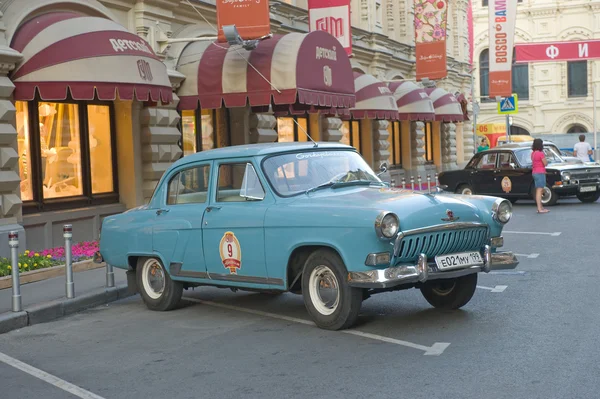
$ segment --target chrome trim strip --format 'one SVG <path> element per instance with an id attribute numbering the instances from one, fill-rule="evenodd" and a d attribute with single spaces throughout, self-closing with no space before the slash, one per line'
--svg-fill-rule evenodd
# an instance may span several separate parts
<path id="1" fill-rule="evenodd" d="M 348 284 L 352 287 L 378 289 L 395 287 L 401 285 L 422 283 L 429 281 L 440 279 L 448 279 L 455 278 L 479 272 L 488 272 L 492 270 L 511 269 L 515 269 L 519 262 L 512 252 L 492 253 L 488 245 L 484 249 L 484 265 L 478 266 L 471 266 L 461 269 L 445 271 L 439 271 L 435 262 L 427 262 L 427 258 L 422 254 L 419 258 L 419 262 L 415 265 L 401 265 L 385 269 L 381 269 L 364 272 L 352 272 L 348 273 Z"/>
<path id="2" fill-rule="evenodd" d="M 225 274 L 209 273 L 209 278 L 213 280 L 228 281 L 232 282 L 249 283 L 257 284 L 274 285 L 283 286 L 284 284 L 283 279 L 278 279 L 261 277 L 247 276 L 242 276 L 229 274 Z"/>

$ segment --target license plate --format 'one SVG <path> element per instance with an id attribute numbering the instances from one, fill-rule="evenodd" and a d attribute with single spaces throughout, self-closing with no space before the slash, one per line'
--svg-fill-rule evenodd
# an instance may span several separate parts
<path id="1" fill-rule="evenodd" d="M 469 267 L 470 266 L 481 265 L 484 263 L 480 253 L 478 252 L 466 252 L 464 253 L 460 253 L 445 255 L 436 256 L 435 260 L 437 267 L 441 270 L 447 270 L 452 269 Z"/>
<path id="2" fill-rule="evenodd" d="M 583 186 L 579 188 L 580 193 L 581 192 L 594 192 L 598 189 L 597 188 L 596 186 Z"/>

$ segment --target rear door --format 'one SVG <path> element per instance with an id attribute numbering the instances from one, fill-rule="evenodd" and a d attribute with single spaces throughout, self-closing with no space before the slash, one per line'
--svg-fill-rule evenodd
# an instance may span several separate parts
<path id="1" fill-rule="evenodd" d="M 529 189 L 532 180 L 531 169 L 520 167 L 512 151 L 503 151 L 498 154 L 497 167 L 494 173 L 494 183 L 491 194 L 503 197 L 512 198 L 518 197 L 529 194 Z"/>

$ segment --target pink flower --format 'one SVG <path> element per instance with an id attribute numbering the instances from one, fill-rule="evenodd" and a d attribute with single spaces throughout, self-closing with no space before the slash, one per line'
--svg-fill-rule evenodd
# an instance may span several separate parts
<path id="1" fill-rule="evenodd" d="M 435 13 L 433 12 L 428 12 L 424 14 L 427 19 L 433 19 L 435 17 Z"/>
<path id="2" fill-rule="evenodd" d="M 415 8 L 415 14 L 419 15 L 423 13 L 424 10 L 422 6 L 420 5 L 416 5 Z"/>
<path id="3" fill-rule="evenodd" d="M 436 39 L 440 39 L 444 37 L 445 36 L 445 32 L 444 31 L 440 26 L 441 25 L 435 25 L 433 33 L 433 37 Z"/>
<path id="4" fill-rule="evenodd" d="M 415 19 L 415 28 L 418 29 L 422 28 L 423 24 L 423 23 L 420 19 L 416 18 Z"/>

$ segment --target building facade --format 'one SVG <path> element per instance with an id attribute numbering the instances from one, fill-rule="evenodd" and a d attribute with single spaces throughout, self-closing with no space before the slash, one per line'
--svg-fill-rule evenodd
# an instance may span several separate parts
<path id="1" fill-rule="evenodd" d="M 519 112 L 513 116 L 511 133 L 536 135 L 547 134 L 593 132 L 593 87 L 600 78 L 600 62 L 593 60 L 582 61 L 540 62 L 525 64 L 517 64 L 513 62 L 512 74 L 513 84 L 513 93 L 517 93 L 519 98 Z M 600 38 L 600 2 L 583 0 L 518 0 L 515 39 L 515 43 L 528 43 L 562 41 L 587 40 Z M 488 0 L 473 0 L 474 26 L 475 95 L 480 102 L 481 111 L 477 118 L 477 124 L 504 123 L 504 117 L 497 114 L 496 102 L 488 99 L 488 77 L 489 65 L 488 48 L 489 44 L 488 27 Z"/>
<path id="2" fill-rule="evenodd" d="M 164 171 L 176 160 L 189 153 L 231 145 L 281 141 L 340 141 L 356 147 L 375 170 L 384 162 L 390 166 L 385 178 L 398 184 L 403 176 L 430 174 L 455 167 L 473 152 L 472 127 L 463 106 L 470 100 L 471 76 L 468 61 L 467 0 L 450 0 L 448 26 L 448 77 L 425 88 L 414 81 L 415 71 L 412 0 L 352 0 L 353 56 L 349 58 L 334 37 L 324 32 L 308 33 L 307 0 L 270 1 L 273 37 L 249 52 L 213 43 L 217 16 L 213 0 L 6 0 L 0 6 L 0 102 L 0 254 L 7 253 L 7 231 L 21 230 L 21 248 L 39 249 L 62 245 L 62 224 L 72 223 L 76 241 L 97 239 L 103 217 L 147 203 Z M 334 63 L 323 68 L 314 58 L 315 47 L 339 49 L 324 56 Z M 377 97 L 363 97 L 359 89 L 367 86 L 381 89 Z M 413 92 L 425 93 L 429 105 L 407 100 Z M 385 100 L 389 107 L 368 108 Z"/>

